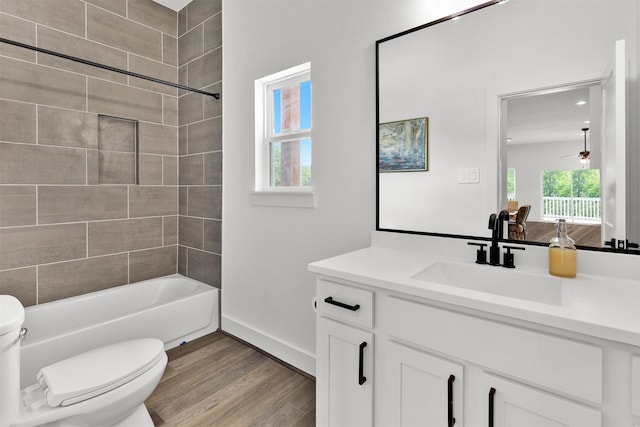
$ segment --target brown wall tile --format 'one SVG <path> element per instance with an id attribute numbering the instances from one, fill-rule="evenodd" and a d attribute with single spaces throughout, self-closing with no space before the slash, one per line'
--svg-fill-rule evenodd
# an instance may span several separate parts
<path id="1" fill-rule="evenodd" d="M 188 125 L 186 125 L 178 128 L 178 151 L 179 155 L 184 155 L 188 154 Z"/>
<path id="2" fill-rule="evenodd" d="M 6 227 L 28 225 L 36 225 L 36 186 L 0 186 L 0 227 Z"/>
<path id="3" fill-rule="evenodd" d="M 203 98 L 206 96 L 196 93 L 190 93 L 178 98 L 178 122 L 180 126 L 186 124 L 198 121 L 203 120 L 204 116 L 204 109 Z"/>
<path id="4" fill-rule="evenodd" d="M 0 184 L 38 184 L 42 183 L 57 184 L 86 184 L 86 169 L 85 150 L 72 148 L 37 146 L 26 144 L 12 144 L 0 143 Z"/>
<path id="5" fill-rule="evenodd" d="M 188 215 L 213 219 L 221 219 L 222 205 L 222 187 L 218 186 L 194 186 L 189 187 L 188 200 Z"/>
<path id="6" fill-rule="evenodd" d="M 141 122 L 139 125 L 139 152 L 142 153 L 154 154 L 177 155 L 177 132 L 175 126 L 163 126 L 163 125 Z"/>
<path id="7" fill-rule="evenodd" d="M 222 45 L 222 14 L 218 13 L 206 21 L 205 21 L 203 25 L 204 33 L 204 51 L 207 52 Z"/>
<path id="8" fill-rule="evenodd" d="M 203 237 L 203 219 L 180 216 L 178 222 L 179 227 L 178 236 L 178 243 L 181 245 L 194 248 L 202 249 L 204 248 Z"/>
<path id="9" fill-rule="evenodd" d="M 177 244 L 178 234 L 178 216 L 164 216 L 163 219 L 163 244 L 164 246 Z"/>
<path id="10" fill-rule="evenodd" d="M 107 151 L 98 151 L 98 158 L 99 167 L 98 172 L 98 180 L 100 184 L 135 184 L 135 153 L 127 153 Z"/>
<path id="11" fill-rule="evenodd" d="M 151 0 L 128 0 L 128 18 L 173 36 L 177 36 L 177 12 L 156 3 Z"/>
<path id="12" fill-rule="evenodd" d="M 84 2 L 73 0 L 28 0 L 12 1 L 4 0 L 0 2 L 0 11 L 28 20 L 80 36 L 84 36 L 85 32 L 85 6 Z"/>
<path id="13" fill-rule="evenodd" d="M 177 214 L 178 192 L 176 187 L 144 186 L 130 186 L 129 191 L 129 215 L 131 218 L 152 216 L 169 215 L 173 215 Z"/>
<path id="14" fill-rule="evenodd" d="M 163 63 L 177 67 L 178 63 L 177 53 L 178 49 L 178 39 L 167 34 L 163 34 Z"/>
<path id="15" fill-rule="evenodd" d="M 178 13 L 178 36 L 182 35 L 186 32 L 187 28 L 187 7 L 182 8 Z"/>
<path id="16" fill-rule="evenodd" d="M 199 57 L 203 54 L 203 28 L 200 26 L 179 37 L 178 42 L 178 61 L 179 65 L 183 65 Z"/>
<path id="17" fill-rule="evenodd" d="M 222 6 L 221 4 L 221 0 L 195 0 L 187 5 L 187 29 L 190 29 L 201 23 L 209 17 L 221 11 Z"/>
<path id="18" fill-rule="evenodd" d="M 91 112 L 129 119 L 147 121 L 158 123 L 162 123 L 162 94 L 152 92 L 100 80 L 89 78 L 88 85 L 88 110 Z"/>
<path id="19" fill-rule="evenodd" d="M 123 16 L 126 16 L 127 12 L 126 8 L 127 0 L 84 0 L 88 3 L 93 4 L 100 7 Z"/>
<path id="20" fill-rule="evenodd" d="M 80 258 L 86 256 L 86 224 L 79 223 L 77 224 L 68 224 L 41 226 L 9 228 L 0 228 L 0 269 L 9 269 Z"/>
<path id="21" fill-rule="evenodd" d="M 127 57 L 126 52 L 84 39 L 45 27 L 38 26 L 38 47 L 62 53 L 68 55 L 122 69 L 127 69 Z M 126 84 L 127 80 L 126 75 L 50 55 L 38 53 L 38 64 L 46 65 L 117 82 Z"/>
<path id="22" fill-rule="evenodd" d="M 95 256 L 148 248 L 159 247 L 162 245 L 162 217 L 122 220 L 104 221 L 92 222 L 88 223 L 88 246 L 89 256 Z"/>
<path id="23" fill-rule="evenodd" d="M 99 156 L 98 150 L 86 149 L 87 161 L 87 178 L 86 185 L 99 185 L 99 168 L 100 170 L 99 161 Z"/>
<path id="24" fill-rule="evenodd" d="M 36 267 L 31 267 L 13 270 L 0 271 L 0 294 L 12 295 L 18 299 L 24 307 L 35 305 L 37 302 L 36 298 L 37 294 L 36 273 Z"/>
<path id="25" fill-rule="evenodd" d="M 209 153 L 205 153 L 204 174 L 204 181 L 205 185 L 222 185 L 222 170 L 223 166 L 222 159 L 222 153 L 220 150 L 219 152 Z"/>
<path id="26" fill-rule="evenodd" d="M 86 78 L 83 76 L 8 58 L 0 57 L 0 68 L 2 72 L 0 76 L 0 98 L 4 98 L 21 101 L 61 107 L 78 110 L 85 110 L 86 100 Z"/>
<path id="27" fill-rule="evenodd" d="M 129 58 L 129 70 L 136 73 L 174 83 L 178 80 L 175 66 L 164 64 L 160 62 L 141 57 L 130 53 Z M 167 94 L 173 96 L 177 96 L 177 89 L 173 87 L 130 76 L 129 84 L 133 86 Z"/>
<path id="28" fill-rule="evenodd" d="M 187 248 L 183 246 L 178 246 L 178 274 L 180 274 L 186 276 L 187 274 Z"/>
<path id="29" fill-rule="evenodd" d="M 187 276 L 216 287 L 220 288 L 221 278 L 221 259 L 220 255 L 210 253 L 195 249 L 187 248 Z"/>
<path id="30" fill-rule="evenodd" d="M 179 159 L 179 185 L 202 185 L 204 182 L 203 172 L 204 166 L 204 156 L 200 154 L 198 155 L 181 156 Z"/>
<path id="31" fill-rule="evenodd" d="M 163 185 L 178 185 L 178 158 L 174 156 L 163 156 Z"/>
<path id="32" fill-rule="evenodd" d="M 222 120 L 220 116 L 219 118 L 210 119 L 188 125 L 188 148 L 189 154 L 203 153 L 205 152 L 218 151 L 222 149 Z"/>
<path id="33" fill-rule="evenodd" d="M 36 143 L 36 105 L 5 100 L 0 100 L 0 141 L 31 143 Z"/>
<path id="34" fill-rule="evenodd" d="M 51 145 L 98 149 L 98 116 L 94 114 L 48 107 L 39 106 L 38 111 L 38 144 Z"/>
<path id="35" fill-rule="evenodd" d="M 188 76 L 189 86 L 196 88 L 200 88 L 219 82 L 222 78 L 222 48 L 218 48 L 194 60 L 188 64 Z"/>
<path id="36" fill-rule="evenodd" d="M 89 5 L 87 5 L 87 38 L 91 40 L 95 41 L 146 57 L 160 61 L 162 60 L 162 33 L 148 27 Z"/>
<path id="37" fill-rule="evenodd" d="M 131 252 L 130 257 L 129 275 L 131 283 L 177 273 L 177 245 L 165 247 L 154 249 Z"/>
<path id="38" fill-rule="evenodd" d="M 163 117 L 162 124 L 172 126 L 177 126 L 178 122 L 178 102 L 177 98 L 167 95 L 163 95 Z"/>
<path id="39" fill-rule="evenodd" d="M 205 91 L 213 93 L 219 93 L 221 98 L 217 99 L 210 96 L 205 96 L 203 101 L 204 105 L 204 118 L 206 119 L 221 116 L 222 114 L 222 101 L 223 97 L 222 90 L 222 83 L 217 83 L 215 84 L 204 88 Z"/>
<path id="40" fill-rule="evenodd" d="M 34 46 L 36 45 L 36 25 L 31 22 L 0 13 L 0 37 L 12 40 Z M 0 55 L 8 56 L 14 58 L 32 62 L 35 62 L 37 52 L 14 46 L 2 43 L 0 45 Z"/>
<path id="41" fill-rule="evenodd" d="M 179 188 L 179 215 L 187 215 L 188 213 L 188 187 L 184 186 L 180 187 Z"/>
<path id="42" fill-rule="evenodd" d="M 40 186 L 38 190 L 38 216 L 40 224 L 115 219 L 127 217 L 127 188 L 123 186 Z"/>
<path id="43" fill-rule="evenodd" d="M 220 254 L 221 252 L 221 239 L 222 233 L 221 229 L 222 223 L 220 220 L 204 220 L 204 251 L 214 252 Z"/>
<path id="44" fill-rule="evenodd" d="M 97 148 L 104 151 L 116 151 L 134 153 L 136 150 L 136 121 L 124 120 L 116 118 L 104 116 L 98 116 L 98 143 Z"/>
<path id="45" fill-rule="evenodd" d="M 141 154 L 139 157 L 139 185 L 162 185 L 163 177 L 163 160 L 161 155 L 151 155 Z"/>
<path id="46" fill-rule="evenodd" d="M 128 279 L 128 254 L 111 255 L 40 266 L 38 272 L 38 303 L 43 303 L 77 295 L 88 293 L 126 284 Z"/>

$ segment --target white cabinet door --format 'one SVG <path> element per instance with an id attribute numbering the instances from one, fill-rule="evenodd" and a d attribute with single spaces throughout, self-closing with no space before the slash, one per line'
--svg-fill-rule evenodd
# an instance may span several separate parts
<path id="1" fill-rule="evenodd" d="M 602 427 L 602 417 L 601 412 L 535 389 L 488 375 L 486 375 L 487 411 L 488 427 Z"/>
<path id="2" fill-rule="evenodd" d="M 317 357 L 316 376 L 317 380 L 316 413 L 317 426 L 345 427 L 373 426 L 373 334 L 329 320 L 319 315 L 317 321 Z"/>
<path id="3" fill-rule="evenodd" d="M 388 360 L 385 378 L 387 382 L 382 386 L 388 394 L 390 407 L 388 412 L 389 420 L 385 420 L 384 424 L 403 427 L 416 426 L 436 426 L 459 427 L 463 426 L 463 415 L 464 405 L 463 401 L 464 389 L 463 366 L 452 362 L 394 342 L 388 342 Z"/>

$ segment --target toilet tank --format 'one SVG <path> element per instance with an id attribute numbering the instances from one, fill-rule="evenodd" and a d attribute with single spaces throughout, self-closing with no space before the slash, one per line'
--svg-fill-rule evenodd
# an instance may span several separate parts
<path id="1" fill-rule="evenodd" d="M 5 295 L 0 295 L 0 427 L 7 427 L 15 420 L 18 414 L 20 402 L 20 333 L 22 325 L 24 321 L 24 309 L 20 302 L 13 296 Z"/>

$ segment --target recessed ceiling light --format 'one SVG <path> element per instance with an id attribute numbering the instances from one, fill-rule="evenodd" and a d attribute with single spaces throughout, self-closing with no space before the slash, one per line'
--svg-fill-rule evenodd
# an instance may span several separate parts
<path id="1" fill-rule="evenodd" d="M 577 102 L 576 103 L 577 106 L 581 106 L 587 104 L 587 101 L 581 100 Z"/>
<path id="2" fill-rule="evenodd" d="M 590 124 L 590 120 L 586 120 L 585 122 L 584 120 L 584 124 Z"/>
<path id="3" fill-rule="evenodd" d="M 460 16 L 458 15 L 454 17 L 451 19 L 455 21 L 460 19 Z"/>
<path id="4" fill-rule="evenodd" d="M 508 138 L 510 137 L 506 138 L 506 142 L 509 143 L 512 141 L 512 138 Z"/>

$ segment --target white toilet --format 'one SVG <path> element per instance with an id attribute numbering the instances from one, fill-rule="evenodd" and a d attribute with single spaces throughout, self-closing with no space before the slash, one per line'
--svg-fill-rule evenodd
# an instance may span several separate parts
<path id="1" fill-rule="evenodd" d="M 42 368 L 34 380 L 34 384 L 20 391 L 20 342 L 25 309 L 15 297 L 0 294 L 0 427 L 18 427 L 43 426 L 52 427 L 91 426 L 144 427 L 154 425 L 143 402 L 155 389 L 166 367 L 167 358 L 162 341 L 152 338 L 127 341 L 89 351 Z"/>

